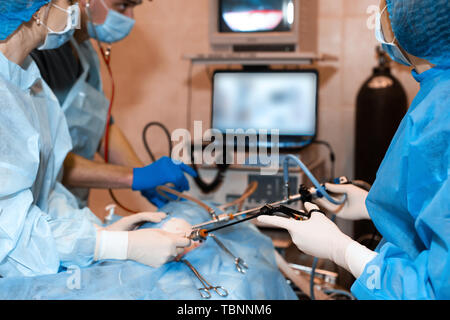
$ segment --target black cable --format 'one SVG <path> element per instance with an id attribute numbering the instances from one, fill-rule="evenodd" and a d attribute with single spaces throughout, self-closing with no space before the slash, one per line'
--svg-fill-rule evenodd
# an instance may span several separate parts
<path id="1" fill-rule="evenodd" d="M 191 146 L 191 153 L 192 167 L 197 172 L 197 176 L 194 180 L 199 188 L 201 189 L 203 193 L 210 193 L 214 191 L 222 184 L 225 177 L 225 174 L 229 166 L 226 162 L 226 156 L 224 150 L 222 154 L 223 156 L 223 160 L 221 165 L 216 163 L 217 171 L 215 178 L 209 183 L 205 182 L 201 177 L 197 165 L 195 164 L 194 153 L 193 151 L 195 146 Z"/>
<path id="2" fill-rule="evenodd" d="M 171 155 L 173 147 L 170 131 L 168 130 L 166 126 L 159 122 L 150 122 L 144 127 L 142 135 L 143 143 L 146 150 L 148 154 L 153 162 L 157 160 L 156 159 L 150 148 L 150 147 L 147 142 L 147 131 L 153 126 L 157 126 L 161 128 L 164 132 L 165 133 L 168 140 L 169 150 L 168 156 L 171 157 Z"/>
<path id="3" fill-rule="evenodd" d="M 216 176 L 212 182 L 210 183 L 205 182 L 200 176 L 198 168 L 195 164 L 193 152 L 194 148 L 192 146 L 191 151 L 192 167 L 196 172 L 198 176 L 194 179 L 199 188 L 205 193 L 209 193 L 213 191 L 222 184 L 228 165 L 225 164 L 221 165 L 217 164 L 218 171 Z M 169 158 L 172 152 L 173 146 L 170 133 L 166 127 L 162 123 L 158 122 L 151 122 L 145 126 L 142 136 L 143 142 L 146 150 L 152 161 L 156 161 L 156 158 L 152 152 L 147 142 L 146 135 L 148 129 L 153 126 L 157 126 L 161 128 L 165 133 L 168 139 L 169 145 Z M 187 82 L 188 90 L 187 102 L 186 129 L 190 130 L 191 123 L 192 101 L 192 82 L 193 65 L 192 60 L 189 65 L 188 72 Z"/>
<path id="4" fill-rule="evenodd" d="M 171 136 L 169 131 L 162 123 L 158 122 L 150 122 L 144 127 L 142 136 L 143 140 L 144 146 L 152 161 L 156 161 L 156 159 L 149 146 L 147 142 L 146 135 L 148 129 L 153 126 L 157 126 L 161 128 L 165 133 L 168 139 L 169 143 L 169 157 L 171 156 L 173 145 L 172 146 Z M 137 213 L 139 212 L 131 209 L 130 209 L 121 203 L 115 196 L 113 192 L 113 190 L 109 189 L 109 193 L 114 202 L 121 208 L 131 213 Z"/>
<path id="5" fill-rule="evenodd" d="M 198 176 L 194 179 L 197 185 L 204 193 L 208 193 L 212 192 L 218 188 L 223 182 L 225 175 L 226 170 L 228 169 L 228 165 L 224 164 L 216 164 L 218 171 L 215 177 L 211 183 L 205 182 L 200 176 L 198 168 L 195 164 L 193 150 L 195 149 L 191 145 L 191 153 L 192 167 L 196 172 Z M 156 161 L 156 158 L 153 153 L 147 141 L 147 131 L 153 126 L 158 126 L 163 130 L 166 135 L 168 142 L 169 147 L 169 151 L 168 155 L 170 158 L 173 148 L 173 144 L 171 139 L 171 135 L 168 129 L 162 123 L 158 122 L 150 122 L 144 127 L 142 135 L 143 143 L 146 150 L 152 161 Z M 225 155 L 224 156 L 224 163 L 226 162 Z"/>
<path id="6" fill-rule="evenodd" d="M 215 177 L 211 183 L 205 182 L 201 177 L 197 166 L 194 160 L 194 149 L 191 145 L 191 154 L 192 166 L 197 174 L 197 177 L 193 179 L 202 192 L 207 193 L 213 192 L 215 190 L 223 183 L 224 176 L 226 171 L 228 167 L 227 165 L 221 165 L 217 164 L 218 171 Z M 193 69 L 193 65 L 192 60 L 189 65 L 187 79 L 188 93 L 187 100 L 187 104 L 186 129 L 190 132 L 191 124 L 192 103 Z M 210 80 L 209 71 L 206 67 L 206 72 Z"/>

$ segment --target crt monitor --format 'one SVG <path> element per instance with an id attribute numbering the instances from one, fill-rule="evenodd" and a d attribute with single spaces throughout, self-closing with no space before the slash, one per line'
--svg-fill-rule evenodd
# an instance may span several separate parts
<path id="1" fill-rule="evenodd" d="M 307 0 L 209 0 L 210 13 L 209 34 L 212 51 L 223 52 L 249 52 L 282 51 L 308 53 L 313 54 L 317 52 L 317 16 L 318 8 L 317 1 Z"/>
<path id="2" fill-rule="evenodd" d="M 220 32 L 290 32 L 293 27 L 295 15 L 293 0 L 221 0 L 219 3 L 219 28 Z"/>
<path id="3" fill-rule="evenodd" d="M 310 143 L 316 135 L 317 121 L 318 91 L 318 74 L 316 70 L 274 71 L 231 71 L 219 70 L 214 73 L 213 81 L 212 128 L 224 133 L 229 129 L 235 130 L 241 129 L 247 132 L 254 129 L 257 133 L 261 128 L 269 131 L 273 129 L 279 130 L 279 148 L 297 148 L 302 147 Z"/>

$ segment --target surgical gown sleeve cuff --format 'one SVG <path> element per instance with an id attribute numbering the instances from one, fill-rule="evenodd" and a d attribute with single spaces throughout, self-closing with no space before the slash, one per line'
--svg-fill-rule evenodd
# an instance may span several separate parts
<path id="1" fill-rule="evenodd" d="M 374 259 L 377 255 L 377 253 L 371 250 L 355 241 L 352 241 L 347 247 L 345 254 L 345 259 L 348 270 L 352 273 L 355 278 L 359 278 L 363 272 L 367 263 Z"/>
<path id="2" fill-rule="evenodd" d="M 128 252 L 128 232 L 117 231 L 113 231 L 97 230 L 97 239 L 94 260 L 105 260 L 109 259 L 120 260 L 126 260 Z"/>

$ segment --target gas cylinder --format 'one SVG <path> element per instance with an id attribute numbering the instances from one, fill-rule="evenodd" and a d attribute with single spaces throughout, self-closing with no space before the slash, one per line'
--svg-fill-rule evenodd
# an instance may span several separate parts
<path id="1" fill-rule="evenodd" d="M 390 143 L 396 132 L 400 123 L 407 111 L 407 96 L 405 91 L 400 82 L 392 75 L 389 63 L 389 59 L 381 47 L 377 47 L 378 66 L 373 69 L 373 73 L 369 79 L 364 83 L 358 94 L 357 98 L 355 134 L 355 166 L 354 177 L 358 180 L 363 180 L 372 185 L 375 180 L 378 169 L 389 147 Z M 381 239 L 381 236 L 371 221 L 367 220 L 355 221 L 353 227 L 353 237 L 358 241 L 373 251 Z"/>
<path id="2" fill-rule="evenodd" d="M 378 66 L 373 69 L 373 73 L 369 79 L 364 83 L 357 96 L 355 136 L 355 167 L 354 178 L 373 184 L 376 177 L 376 173 L 393 138 L 402 119 L 406 113 L 407 109 L 407 96 L 405 91 L 401 84 L 391 73 L 389 62 L 386 54 L 381 48 L 377 46 Z"/>

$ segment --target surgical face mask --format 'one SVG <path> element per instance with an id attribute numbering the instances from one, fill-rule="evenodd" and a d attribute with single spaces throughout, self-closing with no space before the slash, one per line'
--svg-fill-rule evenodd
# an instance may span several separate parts
<path id="1" fill-rule="evenodd" d="M 108 11 L 106 19 L 103 24 L 95 24 L 91 21 L 88 22 L 88 32 L 90 37 L 102 42 L 111 43 L 119 41 L 123 39 L 128 36 L 135 24 L 135 20 L 117 12 L 107 7 L 103 0 L 101 0 L 102 4 Z"/>
<path id="2" fill-rule="evenodd" d="M 66 27 L 61 32 L 56 32 L 47 26 L 41 21 L 41 22 L 48 30 L 48 32 L 44 44 L 39 47 L 38 46 L 38 50 L 45 50 L 54 49 L 58 48 L 67 42 L 73 35 L 76 28 L 79 28 L 80 22 L 80 12 L 78 4 L 70 6 L 67 10 L 60 7 L 52 3 L 51 2 L 51 6 L 52 6 L 67 13 L 67 20 Z"/>
<path id="3" fill-rule="evenodd" d="M 388 53 L 392 60 L 404 65 L 408 66 L 412 65 L 408 58 L 406 57 L 400 49 L 395 43 L 396 39 L 395 36 L 392 42 L 387 42 L 385 38 L 382 30 L 381 21 L 381 17 L 384 12 L 387 8 L 387 5 L 381 12 L 376 15 L 375 36 L 376 38 L 382 45 L 383 50 Z"/>

